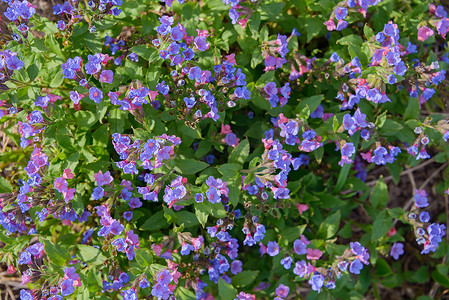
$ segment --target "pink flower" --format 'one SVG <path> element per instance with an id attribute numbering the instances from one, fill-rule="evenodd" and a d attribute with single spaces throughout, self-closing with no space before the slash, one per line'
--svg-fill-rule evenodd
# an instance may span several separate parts
<path id="1" fill-rule="evenodd" d="M 323 252 L 318 249 L 312 249 L 308 248 L 306 249 L 307 253 L 307 259 L 311 260 L 315 260 L 320 258 L 323 254 Z"/>
<path id="2" fill-rule="evenodd" d="M 223 125 L 222 123 L 221 130 L 221 134 L 225 134 L 232 133 L 232 131 L 230 127 L 230 125 Z"/>
<path id="3" fill-rule="evenodd" d="M 67 179 L 71 179 L 75 176 L 74 175 L 71 170 L 72 169 L 64 169 L 63 175 L 62 178 Z"/>
<path id="4" fill-rule="evenodd" d="M 13 265 L 9 265 L 7 268 L 7 273 L 9 274 L 13 274 L 17 271 L 15 267 Z"/>
<path id="5" fill-rule="evenodd" d="M 418 29 L 418 40 L 420 41 L 424 41 L 428 39 L 428 38 L 434 34 L 434 31 L 426 26 Z"/>
<path id="6" fill-rule="evenodd" d="M 68 185 L 66 180 L 60 177 L 59 177 L 55 179 L 54 184 L 54 188 L 60 192 L 62 193 L 67 192 L 68 186 L 66 185 Z"/>
<path id="7" fill-rule="evenodd" d="M 300 215 L 302 215 L 303 212 L 308 210 L 308 205 L 306 204 L 297 204 L 297 208 Z"/>
<path id="8" fill-rule="evenodd" d="M 326 24 L 327 30 L 331 31 L 336 30 L 336 26 L 333 19 L 331 19 L 329 20 L 325 22 L 324 23 L 325 26 Z"/>

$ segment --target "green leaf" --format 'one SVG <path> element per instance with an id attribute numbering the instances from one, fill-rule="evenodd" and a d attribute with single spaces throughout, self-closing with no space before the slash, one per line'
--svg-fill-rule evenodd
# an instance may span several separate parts
<path id="1" fill-rule="evenodd" d="M 218 291 L 220 296 L 222 300 L 234 300 L 237 295 L 237 291 L 232 285 L 227 283 L 221 278 L 219 278 L 218 285 Z"/>
<path id="2" fill-rule="evenodd" d="M 196 299 L 196 297 L 194 293 L 192 291 L 180 286 L 176 289 L 175 293 L 176 299 L 183 300 L 187 300 Z"/>
<path id="3" fill-rule="evenodd" d="M 264 87 L 266 83 L 272 82 L 274 81 L 274 77 L 275 73 L 274 71 L 268 71 L 270 72 L 265 72 L 259 79 L 256 83 L 256 86 L 260 87 Z"/>
<path id="4" fill-rule="evenodd" d="M 191 212 L 185 211 L 181 211 L 176 213 L 177 217 L 177 219 L 176 223 L 179 225 L 184 224 L 184 227 L 187 228 L 191 227 L 196 226 L 199 224 L 198 220 L 195 214 Z"/>
<path id="5" fill-rule="evenodd" d="M 352 163 L 348 164 L 344 164 L 339 174 L 335 188 L 335 191 L 339 191 L 343 187 L 346 182 L 349 172 L 352 166 Z"/>
<path id="6" fill-rule="evenodd" d="M 372 191 L 371 196 L 371 202 L 374 208 L 378 207 L 380 205 L 381 207 L 385 207 L 389 200 L 389 196 L 387 186 L 384 181 L 382 175 L 381 175 L 378 180 Z"/>
<path id="7" fill-rule="evenodd" d="M 232 277 L 232 285 L 238 287 L 246 287 L 248 286 L 255 280 L 259 273 L 259 271 L 246 270 Z"/>
<path id="8" fill-rule="evenodd" d="M 449 288 L 449 278 L 447 275 L 447 266 L 441 265 L 441 264 L 437 266 L 437 269 L 432 272 L 432 278 L 441 285 L 447 288 Z"/>
<path id="9" fill-rule="evenodd" d="M 252 183 L 255 179 L 255 174 L 252 172 L 250 173 L 245 177 L 243 185 L 244 184 L 245 186 Z"/>
<path id="10" fill-rule="evenodd" d="M 387 215 L 387 210 L 383 210 L 377 215 L 376 219 L 373 224 L 372 234 L 371 239 L 373 242 L 378 240 L 387 234 L 391 227 L 393 226 L 391 217 Z"/>
<path id="11" fill-rule="evenodd" d="M 202 139 L 201 132 L 197 129 L 195 130 L 190 127 L 187 126 L 183 123 L 182 123 L 178 125 L 178 127 L 183 134 L 190 137 L 197 139 Z"/>
<path id="12" fill-rule="evenodd" d="M 63 77 L 63 73 L 58 71 L 53 78 L 50 83 L 49 86 L 53 88 L 57 88 L 61 86 L 63 82 L 64 78 Z"/>
<path id="13" fill-rule="evenodd" d="M 169 208 L 164 205 L 163 206 L 163 213 L 165 218 L 169 224 L 177 222 L 178 218 L 178 217 L 173 210 Z"/>
<path id="14" fill-rule="evenodd" d="M 197 149 L 194 154 L 195 158 L 200 159 L 210 151 L 212 144 L 211 142 L 205 139 L 200 142 Z"/>
<path id="15" fill-rule="evenodd" d="M 340 221 L 341 215 L 340 210 L 337 210 L 335 213 L 327 217 L 320 226 L 318 231 L 318 235 L 324 239 L 328 239 L 334 236 L 337 232 L 339 228 Z"/>
<path id="16" fill-rule="evenodd" d="M 231 163 L 238 163 L 243 165 L 243 164 L 246 160 L 247 156 L 248 158 L 250 147 L 248 138 L 244 140 L 239 143 L 239 144 L 231 153 L 228 160 Z"/>
<path id="17" fill-rule="evenodd" d="M 0 176 L 0 193 L 8 193 L 12 192 L 13 189 L 11 185 L 4 177 Z"/>
<path id="18" fill-rule="evenodd" d="M 386 276 L 393 273 L 389 265 L 384 259 L 380 258 L 378 258 L 376 264 L 376 276 L 382 276 L 380 277 Z"/>
<path id="19" fill-rule="evenodd" d="M 369 41 L 374 35 L 374 31 L 366 24 L 364 26 L 364 34 L 367 40 Z"/>
<path id="20" fill-rule="evenodd" d="M 75 194 L 74 198 L 72 201 L 72 207 L 77 214 L 80 215 L 84 212 L 84 205 L 82 200 L 82 196 L 78 194 Z M 78 153 L 77 153 L 78 155 L 80 154 Z"/>
<path id="21" fill-rule="evenodd" d="M 165 228 L 169 225 L 164 217 L 164 212 L 162 211 L 158 211 L 149 218 L 141 227 L 140 225 L 140 229 L 143 230 L 157 231 L 163 228 Z"/>
<path id="22" fill-rule="evenodd" d="M 156 50 L 155 48 L 150 48 L 145 45 L 137 45 L 139 46 L 135 46 L 129 49 L 131 53 L 132 51 L 146 60 L 149 60 L 152 55 Z"/>
<path id="23" fill-rule="evenodd" d="M 225 177 L 230 178 L 235 177 L 242 168 L 243 167 L 239 164 L 235 163 L 227 163 L 229 164 L 224 164 L 219 167 L 218 166 L 218 171 Z"/>
<path id="24" fill-rule="evenodd" d="M 382 114 L 377 117 L 375 123 L 376 127 L 381 128 L 384 126 L 386 119 L 386 115 L 387 111 L 384 111 Z"/>
<path id="25" fill-rule="evenodd" d="M 45 36 L 45 43 L 46 47 L 54 53 L 59 57 L 65 60 L 65 57 L 61 50 L 60 46 L 58 42 L 55 38 L 53 34 L 50 34 Z"/>
<path id="26" fill-rule="evenodd" d="M 307 18 L 305 22 L 305 30 L 307 34 L 307 42 L 310 42 L 314 37 L 318 35 L 323 28 L 324 28 L 322 19 L 321 19 L 317 16 L 311 17 L 313 16 L 307 15 Z"/>
<path id="27" fill-rule="evenodd" d="M 147 249 L 140 248 L 136 248 L 135 251 L 136 256 L 136 261 L 139 265 L 140 266 L 144 268 L 152 264 L 153 262 L 153 258 L 149 253 Z"/>
<path id="28" fill-rule="evenodd" d="M 110 110 L 108 120 L 111 125 L 111 132 L 114 133 L 123 133 L 124 131 L 124 127 L 125 123 L 126 113 L 119 109 L 115 107 Z"/>
<path id="29" fill-rule="evenodd" d="M 324 95 L 320 94 L 321 95 L 316 95 L 300 100 L 299 104 L 295 110 L 296 113 L 301 114 L 303 118 L 308 118 L 310 114 L 311 113 L 315 111 L 324 97 Z M 308 113 L 305 113 L 305 112 L 308 107 Z"/>
<path id="30" fill-rule="evenodd" d="M 415 120 L 419 119 L 420 114 L 420 110 L 419 108 L 420 106 L 418 97 L 412 97 L 414 98 L 409 98 L 408 102 L 407 107 L 404 114 L 404 120 Z"/>
<path id="31" fill-rule="evenodd" d="M 100 249 L 95 248 L 91 246 L 79 244 L 77 247 L 79 251 L 79 255 L 80 257 L 85 263 L 95 265 L 99 265 L 103 264 L 106 260 L 107 259 L 102 253 Z"/>
<path id="32" fill-rule="evenodd" d="M 229 200 L 230 204 L 234 206 L 234 207 L 237 206 L 240 201 L 241 190 L 240 187 L 241 179 L 239 175 L 236 180 L 236 178 L 228 180 L 227 181 L 227 186 L 229 190 L 228 197 L 229 195 Z"/>
<path id="33" fill-rule="evenodd" d="M 76 111 L 74 115 L 75 115 L 75 121 L 78 126 L 82 128 L 89 129 L 97 122 L 97 120 L 94 113 L 90 111 L 80 110 L 81 111 Z M 110 110 L 113 111 L 114 109 Z"/>
<path id="34" fill-rule="evenodd" d="M 51 261 L 55 264 L 60 267 L 64 266 L 69 259 L 70 259 L 70 255 L 68 251 L 59 245 L 52 244 L 49 240 L 44 240 L 44 245 L 45 251 L 50 261 Z"/>
<path id="35" fill-rule="evenodd" d="M 207 221 L 208 217 L 211 212 L 211 209 L 207 209 L 206 204 L 207 202 L 208 204 L 207 200 L 202 203 L 196 203 L 194 204 L 195 210 L 195 214 L 199 222 L 203 227 L 204 228 Z"/>
<path id="36" fill-rule="evenodd" d="M 198 172 L 203 170 L 209 166 L 206 162 L 199 161 L 192 159 L 184 159 L 177 157 L 179 158 L 174 159 L 175 165 L 175 170 L 180 173 L 184 175 L 192 175 L 197 173 Z"/>

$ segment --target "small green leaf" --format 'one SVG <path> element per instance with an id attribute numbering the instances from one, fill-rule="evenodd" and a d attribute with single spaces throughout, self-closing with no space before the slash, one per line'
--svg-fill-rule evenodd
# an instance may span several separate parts
<path id="1" fill-rule="evenodd" d="M 218 166 L 218 171 L 225 177 L 230 178 L 235 177 L 242 168 L 243 167 L 239 164 L 233 163 L 227 163 L 229 164 L 224 164 L 219 167 Z"/>
<path id="2" fill-rule="evenodd" d="M 381 207 L 385 207 L 389 200 L 389 196 L 387 186 L 384 181 L 382 175 L 381 175 L 378 180 L 371 194 L 371 202 L 374 208 L 378 207 L 380 205 Z"/>
<path id="3" fill-rule="evenodd" d="M 381 128 L 382 128 L 386 120 L 386 115 L 387 111 L 384 111 L 382 114 L 377 117 L 375 123 L 376 127 Z"/>
<path id="4" fill-rule="evenodd" d="M 157 231 L 163 228 L 165 228 L 169 225 L 164 217 L 164 212 L 162 211 L 158 211 L 150 217 L 149 218 L 139 229 L 143 230 Z"/>
<path id="5" fill-rule="evenodd" d="M 203 170 L 209 166 L 206 162 L 199 161 L 192 159 L 187 159 L 177 158 L 174 160 L 175 164 L 175 170 L 179 172 L 184 175 L 192 175 Z"/>
<path id="6" fill-rule="evenodd" d="M 373 224 L 372 234 L 371 239 L 372 241 L 376 241 L 380 239 L 381 237 L 385 236 L 393 225 L 392 222 L 392 218 L 389 216 L 387 216 L 387 211 L 383 209 L 377 216 Z"/>
<path id="7" fill-rule="evenodd" d="M 318 231 L 318 235 L 324 239 L 328 239 L 334 236 L 337 232 L 339 228 L 340 221 L 341 215 L 340 210 L 337 210 L 336 212 L 326 218 L 320 226 Z"/>
<path id="8" fill-rule="evenodd" d="M 68 260 L 70 259 L 70 255 L 68 251 L 59 245 L 52 244 L 49 240 L 44 240 L 44 245 L 45 251 L 48 257 L 52 262 L 61 267 L 65 265 Z"/>
<path id="9" fill-rule="evenodd" d="M 239 144 L 231 153 L 228 160 L 230 163 L 234 163 L 243 164 L 246 160 L 247 156 L 248 158 L 250 147 L 248 138 L 244 140 L 239 143 Z"/>
<path id="10" fill-rule="evenodd" d="M 255 280 L 259 273 L 259 271 L 256 271 L 246 270 L 232 277 L 232 285 L 238 287 L 246 287 L 248 286 Z"/>
<path id="11" fill-rule="evenodd" d="M 179 219 L 173 210 L 169 208 L 164 205 L 163 206 L 163 213 L 165 218 L 169 224 L 174 223 Z"/>
<path id="12" fill-rule="evenodd" d="M 176 213 L 177 219 L 176 223 L 179 225 L 184 224 L 184 227 L 187 228 L 195 226 L 199 224 L 196 216 L 194 213 L 186 211 L 181 211 Z"/>
<path id="13" fill-rule="evenodd" d="M 366 24 L 364 26 L 364 34 L 367 40 L 369 41 L 374 35 L 374 31 Z"/>
<path id="14" fill-rule="evenodd" d="M 135 251 L 136 256 L 136 260 L 139 265 L 139 266 L 144 268 L 152 264 L 153 262 L 153 258 L 149 253 L 147 249 L 140 248 L 136 248 Z"/>
<path id="15" fill-rule="evenodd" d="M 208 217 L 211 212 L 211 210 L 206 208 L 207 201 L 206 201 L 202 203 L 196 203 L 194 204 L 195 210 L 195 214 L 199 222 L 203 227 L 204 228 L 207 221 Z"/>
<path id="16" fill-rule="evenodd" d="M 308 118 L 310 114 L 311 113 L 315 111 L 321 102 L 324 97 L 324 95 L 320 94 L 321 95 L 316 95 L 300 100 L 299 104 L 295 110 L 296 113 L 305 115 L 302 117 L 307 118 Z M 308 108 L 308 113 L 304 113 Z"/>
<path id="17" fill-rule="evenodd" d="M 4 177 L 0 176 L 0 193 L 9 193 L 13 190 L 11 185 Z"/>
<path id="18" fill-rule="evenodd" d="M 78 244 L 77 246 L 80 252 L 79 253 L 80 257 L 85 263 L 95 265 L 99 265 L 103 264 L 106 260 L 107 258 L 102 254 L 101 250 L 93 247 L 91 246 Z"/>
<path id="19" fill-rule="evenodd" d="M 232 285 L 227 283 L 221 278 L 219 278 L 218 285 L 218 291 L 220 296 L 222 300 L 234 300 L 237 295 L 237 291 Z"/>

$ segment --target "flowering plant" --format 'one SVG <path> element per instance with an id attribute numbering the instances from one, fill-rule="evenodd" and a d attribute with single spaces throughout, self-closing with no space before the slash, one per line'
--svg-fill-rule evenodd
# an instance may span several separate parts
<path id="1" fill-rule="evenodd" d="M 242 299 L 353 298 L 380 297 L 396 288 L 402 298 L 410 297 L 403 286 L 412 284 L 415 295 L 441 296 L 449 288 L 446 233 L 449 185 L 447 170 L 449 127 L 446 110 L 448 54 L 445 41 L 449 25 L 446 6 L 425 1 L 400 2 L 373 0 L 321 1 L 295 0 L 240 0 L 172 1 L 132 0 L 68 1 L 55 5 L 50 15 L 39 13 L 36 5 L 25 0 L 3 0 L 5 8 L 1 21 L 0 82 L 0 116 L 2 140 L 0 159 L 0 259 L 11 276 L 21 276 L 20 299 Z M 404 190 L 399 199 L 389 199 L 397 184 Z M 395 261 L 405 258 L 416 263 L 407 268 Z M 418 173 L 427 167 L 433 174 Z"/>

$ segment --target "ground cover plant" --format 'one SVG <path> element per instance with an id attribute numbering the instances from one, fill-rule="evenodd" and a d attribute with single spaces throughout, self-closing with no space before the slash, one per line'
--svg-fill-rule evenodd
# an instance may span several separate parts
<path id="1" fill-rule="evenodd" d="M 47 12 L 38 9 L 42 2 L 2 0 L 0 68 L 0 121 L 1 125 L 0 180 L 0 261 L 9 278 L 20 277 L 22 287 L 14 296 L 23 300 L 40 299 L 431 299 L 447 297 L 449 286 L 447 227 L 449 182 L 448 159 L 449 123 L 447 109 L 448 88 L 446 74 L 449 62 L 446 40 L 449 23 L 445 3 L 424 1 L 362 0 L 334 1 L 286 0 L 234 0 L 174 1 L 130 0 L 70 1 L 57 3 Z M 0 297 L 14 297 L 6 283 L 0 281 Z"/>

